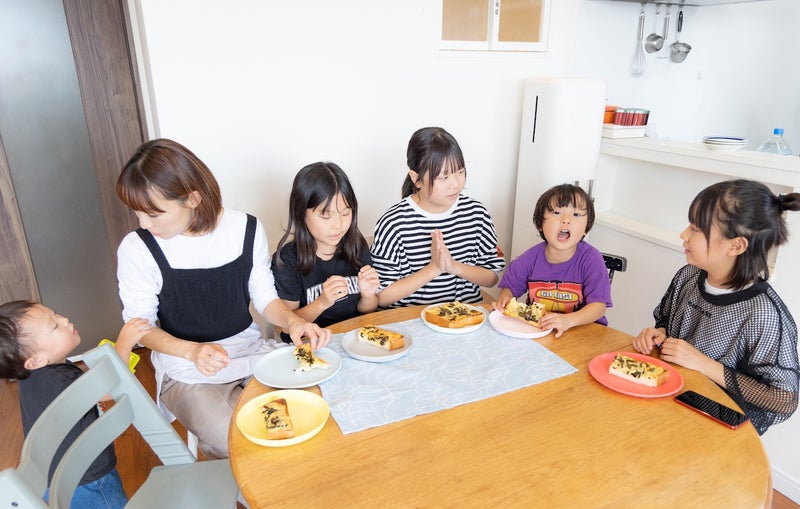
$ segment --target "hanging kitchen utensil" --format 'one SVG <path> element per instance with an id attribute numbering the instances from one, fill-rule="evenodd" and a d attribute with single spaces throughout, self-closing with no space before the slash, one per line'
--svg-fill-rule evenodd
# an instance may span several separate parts
<path id="1" fill-rule="evenodd" d="M 646 68 L 646 62 L 643 48 L 644 26 L 645 15 L 644 2 L 642 2 L 642 6 L 639 18 L 638 33 L 636 48 L 632 63 L 631 69 L 634 76 L 639 76 L 643 74 Z"/>
<path id="2" fill-rule="evenodd" d="M 673 62 L 680 63 L 685 60 L 692 48 L 689 44 L 680 41 L 680 36 L 683 24 L 683 9 L 679 13 L 677 25 L 676 40 L 671 47 L 670 57 Z"/>
<path id="3" fill-rule="evenodd" d="M 664 21 L 663 32 L 662 36 L 665 42 L 669 39 L 669 30 L 671 14 L 671 4 L 668 4 L 666 13 Z M 664 51 L 659 54 L 659 58 L 668 57 L 667 49 L 671 48 L 661 47 Z"/>
<path id="4" fill-rule="evenodd" d="M 655 32 L 658 30 L 658 22 L 660 18 L 661 8 L 661 4 L 656 4 L 655 20 L 654 25 L 654 32 L 648 35 L 645 41 L 645 50 L 649 53 L 653 53 L 659 51 L 663 47 L 664 41 L 664 37 Z"/>

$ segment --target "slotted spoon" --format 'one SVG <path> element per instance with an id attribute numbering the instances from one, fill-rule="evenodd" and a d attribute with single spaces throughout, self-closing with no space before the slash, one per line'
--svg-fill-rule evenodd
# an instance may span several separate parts
<path id="1" fill-rule="evenodd" d="M 640 76 L 645 72 L 646 64 L 645 56 L 643 46 L 644 28 L 645 16 L 644 3 L 642 3 L 642 7 L 639 18 L 638 33 L 636 48 L 631 67 L 632 74 L 635 76 Z"/>

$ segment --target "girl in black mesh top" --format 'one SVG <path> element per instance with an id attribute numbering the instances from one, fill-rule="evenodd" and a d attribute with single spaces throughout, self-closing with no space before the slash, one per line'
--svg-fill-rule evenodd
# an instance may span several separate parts
<path id="1" fill-rule="evenodd" d="M 654 347 L 659 347 L 661 359 L 701 372 L 726 390 L 750 418 L 760 435 L 769 427 L 789 418 L 797 407 L 800 372 L 798 368 L 797 327 L 788 309 L 769 283 L 768 253 L 772 248 L 787 242 L 788 235 L 783 212 L 800 210 L 800 193 L 776 196 L 763 184 L 747 180 L 734 180 L 715 184 L 701 191 L 692 202 L 689 211 L 689 225 L 681 234 L 688 264 L 678 271 L 658 306 L 654 309 L 655 327 L 644 328 L 634 342 L 634 348 L 641 353 L 650 353 Z"/>

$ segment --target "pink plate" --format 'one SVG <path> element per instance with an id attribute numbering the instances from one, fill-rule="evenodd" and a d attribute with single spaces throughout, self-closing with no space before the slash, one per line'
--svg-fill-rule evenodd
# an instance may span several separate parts
<path id="1" fill-rule="evenodd" d="M 636 353 L 626 352 L 618 352 L 623 355 L 659 366 L 669 371 L 669 376 L 666 382 L 655 388 L 638 384 L 611 374 L 607 372 L 617 352 L 608 352 L 597 356 L 590 361 L 588 368 L 591 375 L 600 383 L 610 389 L 620 393 L 632 396 L 648 398 L 659 398 L 673 395 L 679 392 L 683 386 L 683 380 L 681 374 L 668 363 L 652 357 Z"/>

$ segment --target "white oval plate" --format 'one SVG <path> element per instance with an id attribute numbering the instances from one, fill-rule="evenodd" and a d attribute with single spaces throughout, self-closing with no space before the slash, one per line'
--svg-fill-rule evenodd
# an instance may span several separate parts
<path id="1" fill-rule="evenodd" d="M 745 146 L 743 145 L 719 145 L 707 143 L 704 143 L 704 146 L 708 149 L 714 151 L 735 151 L 739 150 Z"/>
<path id="2" fill-rule="evenodd" d="M 442 327 L 431 323 L 426 320 L 425 315 L 427 310 L 433 308 L 440 306 L 442 304 L 433 304 L 423 309 L 420 316 L 424 324 L 435 331 L 448 334 L 462 334 L 472 332 L 482 327 L 486 321 L 486 310 L 480 307 L 473 306 L 465 303 L 464 306 L 481 311 L 484 316 L 483 321 L 479 324 L 477 324 L 460 328 L 452 328 Z"/>
<path id="3" fill-rule="evenodd" d="M 333 350 L 326 348 L 320 348 L 314 354 L 331 364 L 327 369 L 314 369 L 296 374 L 294 370 L 298 367 L 298 363 L 294 356 L 294 346 L 289 346 L 278 349 L 267 354 L 257 362 L 254 371 L 255 378 L 261 383 L 270 387 L 285 389 L 299 389 L 314 386 L 334 376 L 341 368 L 341 357 Z"/>
<path id="4" fill-rule="evenodd" d="M 236 421 L 237 426 L 245 437 L 256 444 L 272 447 L 281 447 L 293 445 L 303 442 L 311 438 L 321 431 L 329 417 L 329 405 L 323 398 L 311 392 L 299 390 L 279 390 L 257 396 L 244 404 L 237 414 Z M 290 417 L 296 433 L 294 437 L 283 439 L 271 439 L 267 438 L 262 408 L 267 402 L 281 398 L 286 400 Z"/>
<path id="5" fill-rule="evenodd" d="M 404 347 L 394 350 L 386 350 L 380 347 L 357 340 L 357 334 L 359 328 L 348 332 L 342 337 L 341 344 L 345 351 L 352 357 L 358 360 L 380 363 L 393 361 L 406 355 L 411 349 L 413 345 L 413 341 L 410 335 L 399 330 L 381 326 L 384 330 L 400 333 L 404 335 Z"/>
<path id="6" fill-rule="evenodd" d="M 503 334 L 514 338 L 533 339 L 548 335 L 553 329 L 544 330 L 527 324 L 520 320 L 505 316 L 500 311 L 494 310 L 489 315 L 489 321 L 494 329 Z"/>

